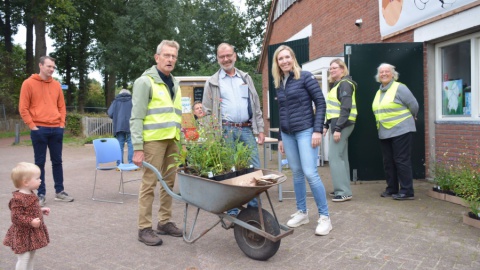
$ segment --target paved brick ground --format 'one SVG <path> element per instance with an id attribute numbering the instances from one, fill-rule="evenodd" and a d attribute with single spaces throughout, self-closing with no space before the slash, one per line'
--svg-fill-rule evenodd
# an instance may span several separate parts
<path id="1" fill-rule="evenodd" d="M 395 201 L 378 196 L 385 186 L 383 182 L 365 182 L 352 185 L 353 201 L 341 203 L 328 202 L 334 230 L 327 236 L 321 237 L 313 235 L 317 218 L 315 205 L 312 199 L 308 200 L 310 223 L 295 229 L 294 234 L 283 239 L 279 250 L 275 256 L 264 262 L 252 260 L 245 256 L 237 246 L 232 230 L 224 230 L 219 225 L 194 244 L 186 244 L 181 238 L 163 237 L 164 245 L 150 248 L 137 240 L 137 196 L 125 196 L 125 203 L 121 205 L 97 202 L 90 200 L 93 184 L 95 158 L 92 146 L 64 147 L 65 191 L 76 197 L 74 203 L 55 202 L 49 160 L 47 164 L 47 206 L 51 208 L 51 215 L 45 218 L 51 237 L 51 243 L 46 247 L 37 251 L 35 261 L 37 269 L 217 269 L 444 269 L 480 269 L 480 230 L 462 224 L 462 215 L 468 211 L 465 207 L 433 199 L 425 195 L 431 184 L 424 181 L 415 181 L 416 199 L 412 201 Z M 11 168 L 19 161 L 33 161 L 33 151 L 31 147 L 11 146 L 13 139 L 5 140 L 0 140 L 0 233 L 2 240 L 10 224 L 10 213 L 7 207 L 13 188 L 10 179 Z M 295 201 L 290 199 L 278 202 L 277 188 L 272 188 L 270 192 L 277 214 L 284 224 L 295 210 Z M 106 196 L 118 199 L 114 191 L 118 183 L 118 172 L 104 172 L 100 191 Z M 6 246 L 0 246 L 0 269 L 13 269 L 16 261 L 15 255 Z M 174 200 L 174 222 L 182 224 L 184 204 Z M 216 220 L 216 216 L 202 211 L 199 220 L 198 228 L 205 227 Z M 328 192 L 332 190 L 328 167 L 320 167 L 319 170 Z M 127 190 L 136 194 L 139 182 L 134 182 L 127 185 Z M 284 186 L 284 190 L 292 190 L 291 176 Z M 276 165 L 276 154 L 268 165 L 273 170 Z M 126 173 L 129 178 L 140 177 L 140 172 Z M 292 193 L 285 193 L 284 198 L 292 197 Z M 157 202 L 154 211 L 158 209 Z"/>

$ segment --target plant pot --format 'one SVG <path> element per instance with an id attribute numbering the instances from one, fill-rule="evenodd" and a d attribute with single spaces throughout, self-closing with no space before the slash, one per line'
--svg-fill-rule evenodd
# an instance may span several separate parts
<path id="1" fill-rule="evenodd" d="M 246 173 L 250 173 L 255 171 L 255 168 L 251 167 L 253 168 L 248 168 L 246 169 Z"/>
<path id="2" fill-rule="evenodd" d="M 480 219 L 479 217 L 474 215 L 472 212 L 468 212 L 468 214 L 465 214 L 463 217 L 463 223 L 476 228 L 480 229 Z"/>
<path id="3" fill-rule="evenodd" d="M 247 173 L 247 169 L 242 169 L 237 171 L 236 170 L 236 175 L 239 176 L 243 175 Z"/>
<path id="4" fill-rule="evenodd" d="M 437 199 L 441 200 L 445 200 L 445 193 L 441 192 L 441 190 L 435 191 L 432 189 L 433 190 L 428 190 L 427 195 L 427 196 Z"/>
<path id="5" fill-rule="evenodd" d="M 213 179 L 217 181 L 220 181 L 236 177 L 237 176 L 236 172 L 230 172 L 228 173 L 222 174 L 214 176 Z"/>
<path id="6" fill-rule="evenodd" d="M 467 207 L 469 207 L 468 203 L 462 198 L 448 194 L 445 194 L 445 200 L 449 202 L 453 203 Z"/>

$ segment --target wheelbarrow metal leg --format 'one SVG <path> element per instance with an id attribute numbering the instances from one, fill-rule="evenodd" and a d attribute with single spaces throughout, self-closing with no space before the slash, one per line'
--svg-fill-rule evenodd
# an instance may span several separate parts
<path id="1" fill-rule="evenodd" d="M 283 229 L 281 224 L 279 222 L 276 214 L 268 192 L 268 190 L 266 190 L 265 193 L 267 197 L 270 207 L 270 208 L 272 211 L 272 213 L 276 221 L 280 227 L 282 229 Z"/>
<path id="2" fill-rule="evenodd" d="M 263 217 L 262 204 L 260 200 L 260 195 L 258 195 L 256 196 L 258 203 L 258 210 L 259 214 L 260 224 L 262 231 L 265 231 L 264 219 Z"/>
<path id="3" fill-rule="evenodd" d="M 184 215 L 184 219 L 183 236 L 184 241 L 190 244 L 194 243 L 196 241 L 220 223 L 221 219 L 220 219 L 211 226 L 199 234 L 199 235 L 192 238 L 194 229 L 197 221 L 200 210 L 201 209 L 197 207 L 196 215 L 195 215 L 190 232 L 187 237 L 187 226 L 188 212 L 187 214 L 188 207 L 188 203 L 186 203 Z"/>

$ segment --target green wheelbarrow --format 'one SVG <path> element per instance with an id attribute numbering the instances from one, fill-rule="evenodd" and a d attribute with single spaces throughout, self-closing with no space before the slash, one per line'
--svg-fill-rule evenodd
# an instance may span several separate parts
<path id="1" fill-rule="evenodd" d="M 149 163 L 143 162 L 144 167 L 152 170 L 167 193 L 175 199 L 185 202 L 183 229 L 183 240 L 188 243 L 193 243 L 220 223 L 227 230 L 233 228 L 236 241 L 240 249 L 249 257 L 256 260 L 267 260 L 276 254 L 279 248 L 281 239 L 293 233 L 293 229 L 279 223 L 267 189 L 286 181 L 286 176 L 277 171 L 265 170 L 257 170 L 252 173 L 220 182 L 184 173 L 181 169 L 177 171 L 177 178 L 180 194 L 176 194 L 173 190 L 169 188 L 158 170 Z M 204 231 L 194 234 L 195 227 L 200 210 L 209 212 L 218 216 L 218 220 Z M 252 185 L 249 179 L 269 174 L 275 174 L 281 176 L 276 183 L 258 186 Z M 265 193 L 273 215 L 263 208 L 260 198 L 261 193 Z M 189 205 L 196 207 L 196 214 L 192 221 L 188 222 L 188 209 Z M 245 208 L 242 206 L 254 198 L 258 199 L 258 208 L 254 207 Z M 233 208 L 240 208 L 240 212 L 236 217 L 228 215 L 226 211 Z M 187 231 L 187 223 L 191 223 L 190 229 Z"/>

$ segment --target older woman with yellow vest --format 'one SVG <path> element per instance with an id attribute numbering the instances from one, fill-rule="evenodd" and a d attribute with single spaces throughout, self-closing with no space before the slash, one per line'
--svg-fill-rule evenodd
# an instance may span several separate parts
<path id="1" fill-rule="evenodd" d="M 397 82 L 399 75 L 394 66 L 383 62 L 377 69 L 376 81 L 381 83 L 380 88 L 377 92 L 373 102 L 372 107 L 376 120 L 376 124 L 379 136 L 383 158 L 384 168 L 386 176 L 387 187 L 385 191 L 381 193 L 381 197 L 391 197 L 396 200 L 410 200 L 414 199 L 413 176 L 411 161 L 412 137 L 413 132 L 416 132 L 415 122 L 419 107 L 416 99 L 406 85 Z"/>
<path id="2" fill-rule="evenodd" d="M 340 59 L 334 59 L 330 64 L 330 74 L 328 80 L 332 87 L 327 96 L 326 123 L 323 134 L 325 136 L 330 125 L 331 135 L 329 141 L 329 159 L 330 169 L 334 191 L 330 193 L 333 202 L 341 202 L 353 199 L 350 185 L 350 172 L 348 156 L 348 139 L 354 128 L 357 115 L 355 92 L 357 85 L 349 75 L 348 69 L 344 62 Z"/>

